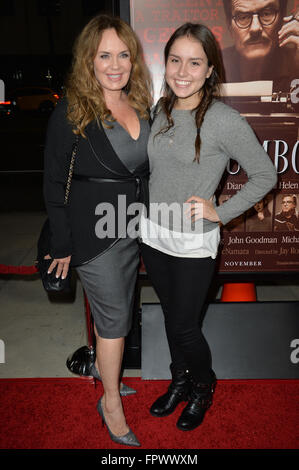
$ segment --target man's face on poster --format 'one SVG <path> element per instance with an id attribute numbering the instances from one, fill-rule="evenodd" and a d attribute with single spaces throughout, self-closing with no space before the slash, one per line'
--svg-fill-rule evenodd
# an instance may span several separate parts
<path id="1" fill-rule="evenodd" d="M 282 213 L 283 211 L 284 215 L 289 216 L 293 215 L 295 212 L 296 204 L 292 196 L 287 196 L 282 199 Z"/>
<path id="2" fill-rule="evenodd" d="M 278 33 L 281 23 L 281 17 L 279 9 L 279 0 L 231 0 L 232 4 L 232 9 L 231 30 L 236 49 L 243 58 L 249 60 L 264 59 L 278 43 Z"/>

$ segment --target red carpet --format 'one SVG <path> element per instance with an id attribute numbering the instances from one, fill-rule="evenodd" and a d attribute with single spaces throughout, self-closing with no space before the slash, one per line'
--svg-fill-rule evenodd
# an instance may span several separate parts
<path id="1" fill-rule="evenodd" d="M 122 398 L 128 422 L 142 444 L 141 449 L 297 449 L 299 442 L 298 423 L 299 381 L 293 380 L 223 380 L 218 382 L 214 398 L 214 404 L 207 413 L 204 423 L 194 431 L 184 433 L 174 426 L 184 405 L 180 404 L 177 410 L 171 416 L 164 418 L 154 418 L 149 414 L 148 409 L 154 399 L 166 390 L 168 381 L 145 381 L 135 378 L 125 378 L 124 382 L 137 389 L 138 393 L 133 396 Z M 95 388 L 92 382 L 79 378 L 69 379 L 0 379 L 1 400 L 0 405 L 0 449 L 123 449 L 128 447 L 116 445 L 110 440 L 106 428 L 102 428 L 96 409 L 97 400 L 102 393 L 102 385 Z"/>

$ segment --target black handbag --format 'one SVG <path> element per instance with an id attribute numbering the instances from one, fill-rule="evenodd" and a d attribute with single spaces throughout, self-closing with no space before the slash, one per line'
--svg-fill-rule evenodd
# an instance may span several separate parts
<path id="1" fill-rule="evenodd" d="M 39 272 L 44 288 L 47 292 L 58 292 L 62 291 L 66 292 L 71 291 L 71 284 L 72 270 L 69 268 L 67 275 L 65 279 L 60 278 L 56 278 L 56 268 L 48 275 L 48 270 L 53 260 L 52 258 L 47 259 L 43 258 L 50 253 L 50 249 L 51 231 L 49 219 L 47 218 L 43 226 L 38 240 L 37 249 L 37 255 L 36 266 Z M 78 147 L 79 136 L 76 136 L 76 140 L 72 147 L 71 159 L 66 186 L 64 204 L 67 205 L 68 201 L 72 178 L 75 158 Z"/>
<path id="2" fill-rule="evenodd" d="M 94 364 L 96 360 L 96 355 L 94 347 L 83 346 L 77 350 L 73 353 L 68 356 L 66 363 L 67 367 L 72 373 L 77 374 L 83 376 L 91 376 L 91 369 Z"/>

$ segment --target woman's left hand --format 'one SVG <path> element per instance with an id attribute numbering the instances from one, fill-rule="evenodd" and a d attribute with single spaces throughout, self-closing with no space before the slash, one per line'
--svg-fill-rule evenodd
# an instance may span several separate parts
<path id="1" fill-rule="evenodd" d="M 215 209 L 212 201 L 213 197 L 208 200 L 201 198 L 197 196 L 192 196 L 185 202 L 190 204 L 190 207 L 186 210 L 186 218 L 192 218 L 193 221 L 203 218 L 208 220 L 212 222 L 219 222 L 220 220 Z"/>

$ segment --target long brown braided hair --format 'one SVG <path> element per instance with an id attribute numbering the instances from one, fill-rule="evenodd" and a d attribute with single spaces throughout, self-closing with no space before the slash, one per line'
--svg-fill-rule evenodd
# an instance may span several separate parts
<path id="1" fill-rule="evenodd" d="M 166 65 L 171 48 L 176 39 L 183 37 L 190 37 L 195 39 L 200 42 L 208 59 L 208 66 L 213 66 L 212 74 L 206 80 L 201 90 L 201 99 L 198 105 L 195 109 L 195 118 L 196 126 L 198 130 L 195 142 L 195 161 L 199 162 L 201 143 L 200 135 L 199 131 L 203 122 L 207 110 L 215 97 L 220 96 L 220 86 L 224 76 L 221 52 L 217 42 L 212 32 L 204 25 L 196 23 L 185 23 L 174 32 L 166 44 L 164 51 L 165 66 Z M 168 126 L 160 130 L 160 133 L 165 133 L 174 125 L 171 113 L 177 99 L 175 94 L 164 79 L 164 92 L 159 104 L 159 108 L 163 110 L 167 118 Z"/>

